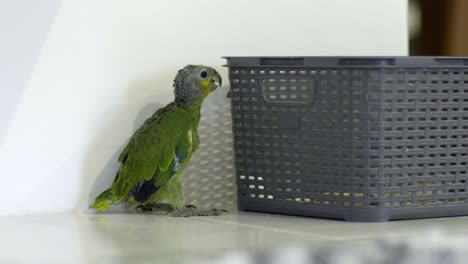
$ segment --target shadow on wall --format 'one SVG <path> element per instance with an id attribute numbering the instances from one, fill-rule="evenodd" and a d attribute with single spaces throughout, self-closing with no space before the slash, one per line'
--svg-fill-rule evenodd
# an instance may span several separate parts
<path id="1" fill-rule="evenodd" d="M 193 154 L 191 161 L 181 177 L 186 203 L 195 205 L 201 208 L 221 208 L 232 210 L 236 209 L 236 195 L 233 162 L 231 117 L 229 101 L 226 97 L 227 89 L 221 88 L 209 96 L 205 101 L 202 108 L 202 118 L 199 125 L 199 133 L 201 142 L 199 150 Z M 138 81 L 129 86 L 129 102 L 135 102 L 143 106 L 136 114 L 133 130 L 125 141 L 119 146 L 101 144 L 117 129 L 122 127 L 122 116 L 129 116 L 129 108 L 121 107 L 106 120 L 110 120 L 103 127 L 90 146 L 82 167 L 82 194 L 80 206 L 86 207 L 93 202 L 95 197 L 110 186 L 114 178 L 119 165 L 117 159 L 131 136 L 144 122 L 150 116 L 164 105 L 156 102 L 160 102 L 156 96 L 146 97 L 140 101 L 131 99 L 136 95 L 149 94 L 161 83 L 167 83 L 168 76 L 164 75 L 159 78 Z M 122 211 L 124 206 L 113 206 L 110 211 Z M 97 151 L 101 157 L 97 160 L 95 159 Z"/>
<path id="2" fill-rule="evenodd" d="M 101 127 L 89 146 L 83 162 L 81 177 L 82 181 L 81 194 L 79 205 L 79 210 L 86 210 L 93 201 L 96 196 L 109 187 L 114 179 L 119 165 L 118 161 L 118 157 L 132 135 L 143 123 L 150 116 L 158 109 L 164 106 L 161 102 L 155 94 L 155 88 L 172 78 L 169 73 L 152 79 L 149 78 L 136 81 L 128 85 L 128 89 L 127 96 L 128 104 L 113 106 L 111 110 L 107 112 L 103 119 Z M 123 134 L 118 129 L 129 131 L 125 138 L 118 147 L 114 142 L 109 142 L 109 138 L 112 138 L 116 133 Z M 129 120 L 134 120 L 132 130 L 128 129 Z M 115 206 L 113 209 L 121 210 L 124 206 Z"/>
<path id="3" fill-rule="evenodd" d="M 230 102 L 226 96 L 227 91 L 226 87 L 222 87 L 211 94 L 205 101 L 202 107 L 201 114 L 201 119 L 199 124 L 200 148 L 192 157 L 190 162 L 183 174 L 181 179 L 186 202 L 196 205 L 198 207 L 207 209 L 212 208 L 222 208 L 231 211 L 237 209 L 237 203 L 235 179 L 234 173 L 232 125 L 231 117 Z"/>

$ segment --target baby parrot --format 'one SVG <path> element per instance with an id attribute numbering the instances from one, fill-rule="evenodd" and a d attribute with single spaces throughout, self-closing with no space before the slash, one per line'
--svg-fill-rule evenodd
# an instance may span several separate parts
<path id="1" fill-rule="evenodd" d="M 173 102 L 160 109 L 144 122 L 142 126 L 135 132 L 118 158 L 120 164 L 114 180 L 110 188 L 101 193 L 90 207 L 102 212 L 106 211 L 110 205 L 115 204 L 126 203 L 131 206 L 135 205 L 145 211 L 161 210 L 171 212 L 175 216 L 204 215 L 210 215 L 210 212 L 195 211 L 195 206 L 185 207 L 183 203 L 183 196 L 179 179 L 181 174 L 199 145 L 199 138 L 197 129 L 200 118 L 200 109 L 204 99 L 221 85 L 222 81 L 220 74 L 211 67 L 200 65 L 189 65 L 178 71 L 173 83 L 175 98 Z M 163 204 L 162 201 L 166 201 L 170 204 Z M 211 212 L 217 212 L 214 208 Z"/>

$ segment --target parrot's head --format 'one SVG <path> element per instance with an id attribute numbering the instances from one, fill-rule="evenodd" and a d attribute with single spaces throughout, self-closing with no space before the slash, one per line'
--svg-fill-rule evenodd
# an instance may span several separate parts
<path id="1" fill-rule="evenodd" d="M 194 104 L 200 104 L 207 95 L 221 86 L 222 82 L 221 76 L 217 71 L 210 67 L 202 65 L 188 65 L 182 69 L 179 70 L 174 80 L 174 85 L 175 101 L 182 106 L 187 107 Z"/>

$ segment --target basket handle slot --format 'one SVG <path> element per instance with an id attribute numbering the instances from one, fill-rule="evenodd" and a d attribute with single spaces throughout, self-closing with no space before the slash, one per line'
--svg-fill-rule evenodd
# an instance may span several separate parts
<path id="1" fill-rule="evenodd" d="M 456 66 L 468 66 L 468 59 L 447 59 L 443 58 L 445 59 L 435 59 L 435 63 L 439 65 Z"/>
<path id="2" fill-rule="evenodd" d="M 345 59 L 339 59 L 339 65 L 342 66 L 373 66 L 378 65 L 382 66 L 389 65 L 394 65 L 396 64 L 395 59 L 367 59 L 351 58 L 347 58 Z"/>
<path id="3" fill-rule="evenodd" d="M 303 66 L 304 64 L 304 58 L 260 58 L 260 64 L 266 66 L 270 65 L 273 66 L 284 66 L 288 65 L 299 66 Z"/>

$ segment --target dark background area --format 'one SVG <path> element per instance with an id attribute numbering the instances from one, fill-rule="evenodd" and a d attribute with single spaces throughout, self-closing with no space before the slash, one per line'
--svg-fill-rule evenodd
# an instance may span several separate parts
<path id="1" fill-rule="evenodd" d="M 409 22 L 410 44 L 410 55 L 431 56 L 468 56 L 468 0 L 409 0 Z"/>

